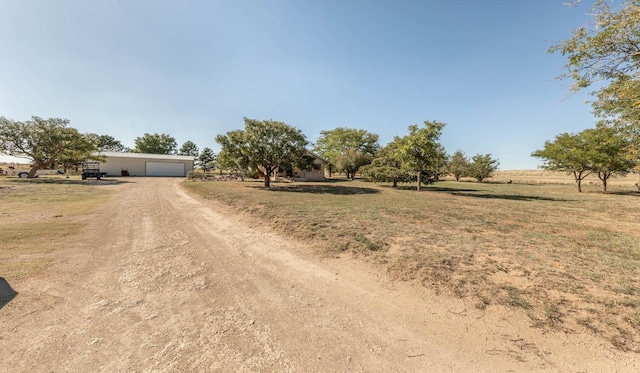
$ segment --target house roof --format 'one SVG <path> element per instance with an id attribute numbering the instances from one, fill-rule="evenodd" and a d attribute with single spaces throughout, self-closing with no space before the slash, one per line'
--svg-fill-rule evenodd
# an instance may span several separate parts
<path id="1" fill-rule="evenodd" d="M 136 153 L 110 152 L 101 152 L 97 154 L 107 157 L 120 158 L 152 159 L 177 160 L 187 161 L 191 161 L 195 160 L 195 157 L 191 156 L 178 155 L 158 154 Z"/>
<path id="2" fill-rule="evenodd" d="M 326 163 L 328 163 L 328 160 L 318 155 L 307 149 L 308 150 L 306 150 L 308 154 L 312 155 L 312 156 L 325 162 Z"/>

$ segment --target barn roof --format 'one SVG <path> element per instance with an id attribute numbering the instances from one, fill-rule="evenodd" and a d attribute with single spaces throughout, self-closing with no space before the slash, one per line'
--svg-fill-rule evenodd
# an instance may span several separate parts
<path id="1" fill-rule="evenodd" d="M 184 161 L 187 160 L 193 161 L 196 158 L 192 156 L 177 155 L 159 154 L 135 153 L 113 152 L 101 152 L 98 154 L 106 157 L 123 158 L 150 159 L 178 160 Z"/>

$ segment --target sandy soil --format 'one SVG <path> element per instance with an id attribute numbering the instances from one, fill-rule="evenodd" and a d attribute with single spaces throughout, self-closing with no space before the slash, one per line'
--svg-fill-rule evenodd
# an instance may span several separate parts
<path id="1" fill-rule="evenodd" d="M 316 260 L 302 244 L 288 241 L 222 206 L 193 198 L 181 190 L 178 179 L 136 178 L 125 184 L 107 186 L 118 193 L 93 216 L 83 240 L 69 242 L 68 249 L 55 253 L 54 263 L 41 277 L 10 285 L 20 294 L 0 311 L 0 372 L 174 372 L 178 371 L 221 372 L 504 372 L 513 371 L 610 372 L 640 372 L 640 355 L 618 352 L 610 344 L 591 335 L 554 333 L 531 328 L 525 315 L 496 306 L 480 311 L 460 300 L 436 296 L 420 286 L 391 282 L 371 267 L 348 258 Z"/>

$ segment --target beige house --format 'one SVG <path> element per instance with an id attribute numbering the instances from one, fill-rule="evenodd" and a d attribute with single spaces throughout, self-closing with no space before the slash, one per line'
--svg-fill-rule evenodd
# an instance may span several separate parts
<path id="1" fill-rule="evenodd" d="M 105 161 L 100 163 L 100 172 L 106 172 L 106 176 L 152 176 L 175 177 L 185 177 L 189 171 L 193 171 L 195 158 L 191 156 L 133 153 L 103 152 L 99 154 L 105 157 Z"/>

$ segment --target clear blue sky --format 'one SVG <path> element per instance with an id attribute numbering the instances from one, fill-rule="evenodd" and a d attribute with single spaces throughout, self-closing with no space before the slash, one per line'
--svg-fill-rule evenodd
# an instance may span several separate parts
<path id="1" fill-rule="evenodd" d="M 146 133 L 169 133 L 181 144 L 188 140 L 218 150 L 214 136 L 243 127 L 243 117 L 279 120 L 302 130 L 310 141 L 316 141 L 320 131 L 340 127 L 361 128 L 379 134 L 382 145 L 407 132 L 408 125 L 429 120 L 446 122 L 442 142 L 450 154 L 460 148 L 468 154 L 490 153 L 500 160 L 500 169 L 532 169 L 540 163 L 528 155 L 560 132 L 576 132 L 595 124 L 586 92 L 567 97 L 568 82 L 555 81 L 566 61 L 562 56 L 547 54 L 547 47 L 569 37 L 572 30 L 587 22 L 591 1 L 585 0 L 580 7 L 568 9 L 561 0 L 518 1 L 514 0 L 461 1 L 427 0 L 235 0 L 216 1 L 134 0 L 0 0 L 0 116 L 27 121 L 31 116 L 68 118 L 77 130 L 111 135 L 132 148 L 134 139 Z"/>

